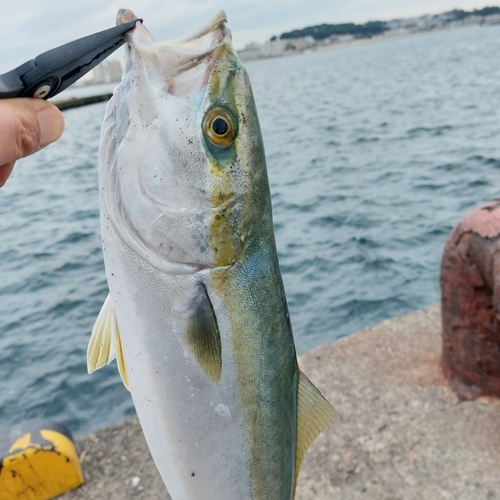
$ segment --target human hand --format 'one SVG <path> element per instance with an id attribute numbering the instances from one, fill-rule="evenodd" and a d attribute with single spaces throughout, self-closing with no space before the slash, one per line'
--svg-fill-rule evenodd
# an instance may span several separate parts
<path id="1" fill-rule="evenodd" d="M 62 113 L 52 104 L 42 99 L 30 98 L 0 99 L 0 187 L 2 187 L 11 173 L 16 160 L 34 153 L 55 141 L 61 136 L 64 129 L 64 119 Z"/>

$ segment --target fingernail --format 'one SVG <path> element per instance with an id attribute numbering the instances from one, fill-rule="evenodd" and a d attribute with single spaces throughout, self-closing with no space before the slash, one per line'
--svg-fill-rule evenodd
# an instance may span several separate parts
<path id="1" fill-rule="evenodd" d="M 64 120 L 61 113 L 57 108 L 50 106 L 39 111 L 37 114 L 40 130 L 40 149 L 54 142 L 62 135 L 64 128 Z"/>

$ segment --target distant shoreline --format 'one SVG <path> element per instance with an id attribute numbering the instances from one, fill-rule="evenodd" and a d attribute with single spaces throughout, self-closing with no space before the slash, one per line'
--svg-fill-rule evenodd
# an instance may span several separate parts
<path id="1" fill-rule="evenodd" d="M 266 60 L 292 57 L 309 54 L 325 52 L 344 49 L 349 47 L 389 42 L 395 40 L 397 40 L 445 33 L 460 30 L 464 30 L 476 28 L 493 28 L 500 25 L 479 26 L 475 25 L 470 26 L 461 26 L 453 28 L 438 29 L 412 33 L 402 33 L 390 35 L 383 35 L 370 38 L 362 38 L 349 41 L 333 43 L 326 46 L 310 48 L 298 51 L 287 51 L 290 53 L 284 53 L 277 55 L 250 57 L 245 57 L 245 50 L 237 51 L 239 58 L 245 63 Z"/>

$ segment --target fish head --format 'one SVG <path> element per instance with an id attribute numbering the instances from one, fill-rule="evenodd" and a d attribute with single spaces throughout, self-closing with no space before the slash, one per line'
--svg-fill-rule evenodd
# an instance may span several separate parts
<path id="1" fill-rule="evenodd" d="M 201 269 L 233 265 L 242 253 L 254 227 L 260 223 L 270 224 L 270 206 L 264 154 L 260 129 L 248 75 L 233 48 L 224 12 L 219 12 L 207 25 L 193 35 L 169 42 L 157 43 L 140 21 L 128 36 L 127 60 L 122 80 L 108 106 L 101 136 L 100 161 L 101 195 L 107 218 L 113 223 L 123 242 L 160 270 L 175 273 L 197 272 Z M 129 11 L 119 11 L 118 24 L 132 20 L 135 16 Z"/>

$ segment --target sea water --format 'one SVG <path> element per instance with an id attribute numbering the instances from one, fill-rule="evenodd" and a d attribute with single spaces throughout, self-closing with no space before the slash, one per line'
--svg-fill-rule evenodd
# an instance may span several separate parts
<path id="1" fill-rule="evenodd" d="M 439 300 L 439 268 L 444 241 L 454 225 L 474 207 L 499 195 L 500 180 L 500 26 L 456 30 L 279 59 L 247 63 L 264 136 L 273 202 L 277 247 L 299 353 Z M 66 130 L 60 141 L 34 156 L 19 161 L 11 178 L 0 192 L 0 426 L 4 427 L 24 419 L 46 417 L 66 423 L 76 435 L 120 420 L 134 412 L 130 396 L 121 383 L 114 363 L 90 376 L 86 373 L 86 350 L 91 328 L 107 293 L 100 241 L 97 177 L 97 150 L 105 103 L 65 111 Z"/>

